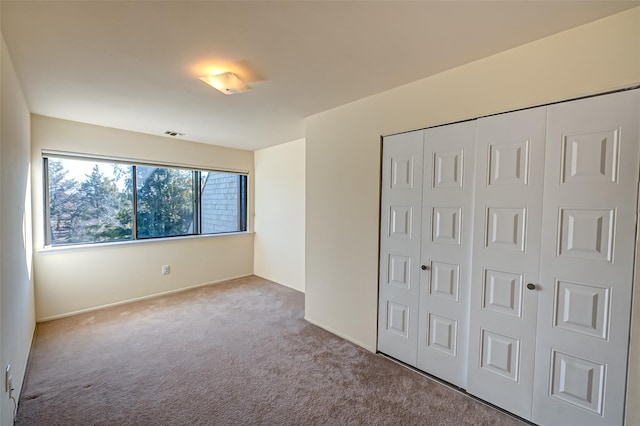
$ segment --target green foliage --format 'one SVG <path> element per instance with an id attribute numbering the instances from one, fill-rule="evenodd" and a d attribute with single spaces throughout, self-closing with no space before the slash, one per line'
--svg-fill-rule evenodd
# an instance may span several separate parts
<path id="1" fill-rule="evenodd" d="M 128 240 L 133 238 L 133 174 L 135 169 L 137 174 L 136 194 L 137 198 L 137 237 L 144 238 L 193 234 L 194 201 L 193 197 L 194 173 L 188 170 L 137 166 L 137 167 L 112 164 L 112 172 L 105 174 L 96 162 L 93 167 L 81 182 L 67 176 L 81 160 L 62 160 L 48 159 L 50 233 L 52 244 L 56 245 Z"/>
<path id="2" fill-rule="evenodd" d="M 139 166 L 137 170 L 137 221 L 138 237 L 143 238 L 165 236 L 183 235 L 192 233 L 193 213 L 193 172 L 185 170 L 165 168 L 144 167 Z"/>
<path id="3" fill-rule="evenodd" d="M 67 177 L 69 172 L 65 167 L 65 161 L 49 159 L 49 185 L 51 240 L 55 245 L 64 244 L 102 242 L 107 241 L 126 240 L 132 238 L 132 213 L 130 197 L 118 189 L 117 180 L 107 176 L 101 172 L 97 164 L 81 183 Z"/>
<path id="4" fill-rule="evenodd" d="M 72 238 L 72 232 L 79 217 L 79 212 L 77 208 L 79 199 L 78 194 L 79 185 L 76 180 L 67 178 L 68 171 L 64 169 L 60 160 L 49 160 L 49 172 L 48 176 L 49 188 L 49 211 L 52 239 L 64 241 Z"/>

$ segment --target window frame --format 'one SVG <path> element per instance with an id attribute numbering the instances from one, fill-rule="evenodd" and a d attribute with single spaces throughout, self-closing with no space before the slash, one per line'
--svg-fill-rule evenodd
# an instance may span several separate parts
<path id="1" fill-rule="evenodd" d="M 68 152 L 42 150 L 41 156 L 42 160 L 44 248 L 58 248 L 73 247 L 85 245 L 90 246 L 105 244 L 137 242 L 190 237 L 205 237 L 210 236 L 249 233 L 248 217 L 249 179 L 250 171 L 244 170 L 224 169 L 177 163 L 161 162 Z M 49 175 L 49 159 L 89 161 L 111 164 L 120 164 L 131 168 L 132 190 L 132 218 L 131 222 L 132 234 L 131 239 L 72 243 L 52 244 Z M 137 167 L 148 167 L 174 169 L 192 172 L 192 194 L 191 199 L 193 232 L 179 235 L 138 237 L 138 174 Z M 202 233 L 202 210 L 203 206 L 201 182 L 203 173 L 221 173 L 238 176 L 238 225 L 237 230 L 220 232 Z"/>

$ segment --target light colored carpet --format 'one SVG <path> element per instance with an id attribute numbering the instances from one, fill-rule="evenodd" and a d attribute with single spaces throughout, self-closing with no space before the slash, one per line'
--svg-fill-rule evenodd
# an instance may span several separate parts
<path id="1" fill-rule="evenodd" d="M 26 381 L 19 405 L 16 425 L 514 425 L 523 423 L 503 413 L 320 329 L 303 320 L 304 294 L 256 277 L 251 277 L 63 319 L 39 324 L 29 362 Z"/>

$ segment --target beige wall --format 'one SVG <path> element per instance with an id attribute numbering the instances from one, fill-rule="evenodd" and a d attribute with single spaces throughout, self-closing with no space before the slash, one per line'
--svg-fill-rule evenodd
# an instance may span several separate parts
<path id="1" fill-rule="evenodd" d="M 32 137 L 33 221 L 35 252 L 34 265 L 36 298 L 36 316 L 39 321 L 67 315 L 90 309 L 180 290 L 186 288 L 253 274 L 253 234 L 226 235 L 129 242 L 70 248 L 43 249 L 44 242 L 42 168 L 41 154 L 43 149 L 179 164 L 208 168 L 249 171 L 249 229 L 253 229 L 253 152 L 237 150 L 102 127 L 34 115 L 32 119 Z M 166 276 L 161 275 L 162 264 L 171 265 L 171 273 Z"/>
<path id="2" fill-rule="evenodd" d="M 261 150 L 255 152 L 256 197 L 255 195 L 256 212 L 254 250 L 254 274 L 304 292 L 305 288 L 304 257 L 305 239 L 305 139 L 292 142 Z"/>
<path id="3" fill-rule="evenodd" d="M 7 425 L 12 424 L 13 403 L 4 387 L 4 367 L 10 363 L 13 379 L 14 395 L 17 400 L 21 389 L 35 324 L 34 303 L 34 294 L 32 280 L 32 254 L 30 179 L 30 115 L 3 37 L 0 49 L 0 129 L 0 314 L 0 360 L 2 371 L 0 414 L 0 424 Z"/>
<path id="4" fill-rule="evenodd" d="M 380 158 L 380 136 L 384 135 L 612 90 L 640 84 L 640 8 L 636 8 L 451 70 L 311 117 L 306 120 L 306 319 L 374 351 L 376 347 Z M 640 425 L 640 408 L 634 403 L 629 410 L 630 419 Z M 637 386 L 640 374 L 634 366 L 631 387 Z M 633 351 L 631 365 L 639 364 L 639 351 Z M 640 328 L 640 317 L 634 316 L 634 329 Z"/>

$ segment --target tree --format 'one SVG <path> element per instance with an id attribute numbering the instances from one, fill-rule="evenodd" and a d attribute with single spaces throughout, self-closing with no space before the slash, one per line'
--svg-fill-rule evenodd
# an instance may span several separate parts
<path id="1" fill-rule="evenodd" d="M 79 200 L 78 193 L 79 185 L 76 180 L 67 178 L 68 171 L 63 166 L 62 161 L 58 160 L 48 159 L 49 211 L 51 240 L 58 242 L 69 242 L 75 222 L 78 220 L 80 213 L 78 209 L 78 204 Z"/>
<path id="2" fill-rule="evenodd" d="M 80 186 L 80 201 L 79 208 L 83 222 L 77 229 L 83 233 L 77 237 L 85 241 L 90 241 L 94 242 L 130 239 L 132 235 L 131 228 L 131 210 L 129 205 L 129 212 L 127 216 L 127 196 L 119 191 L 115 180 L 101 172 L 97 163 Z"/>
<path id="3" fill-rule="evenodd" d="M 132 237 L 133 213 L 133 166 L 125 166 L 118 164 L 113 164 L 113 174 L 116 182 L 117 182 L 122 186 L 118 194 L 118 209 L 115 215 L 116 219 L 120 225 L 121 230 L 126 228 L 128 237 Z M 113 232 L 118 232 L 116 228 Z"/>
<path id="4" fill-rule="evenodd" d="M 142 238 L 181 235 L 188 234 L 193 220 L 193 172 L 186 170 L 138 166 L 137 171 L 137 224 L 138 236 Z"/>
<path id="5" fill-rule="evenodd" d="M 83 160 L 49 159 L 48 165 L 50 222 L 51 240 L 53 245 L 125 240 L 133 238 L 133 215 L 137 214 L 137 235 L 141 238 L 185 235 L 193 232 L 194 207 L 195 203 L 193 198 L 194 172 L 182 169 L 162 168 L 113 164 L 110 172 L 104 168 L 105 163 L 94 163 L 90 173 L 86 174 L 80 183 L 75 179 L 68 178 L 69 172 L 78 176 L 78 170 L 85 170 L 87 163 L 81 164 Z M 134 169 L 137 174 L 137 205 L 134 207 Z"/>

